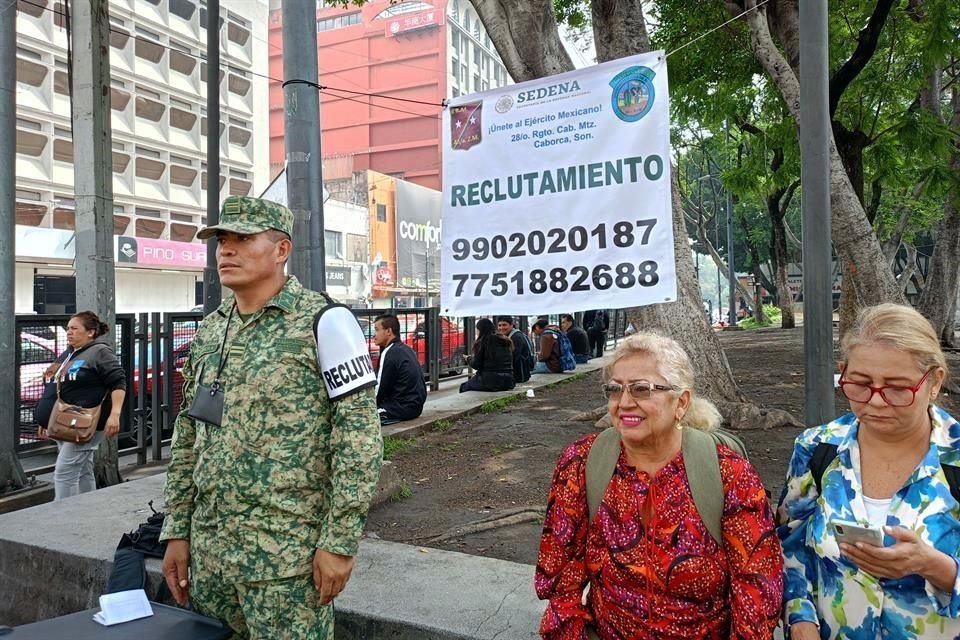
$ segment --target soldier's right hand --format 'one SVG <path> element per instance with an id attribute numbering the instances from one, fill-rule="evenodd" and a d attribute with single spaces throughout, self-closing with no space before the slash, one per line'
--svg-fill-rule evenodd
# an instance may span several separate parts
<path id="1" fill-rule="evenodd" d="M 162 565 L 162 571 L 168 587 L 176 602 L 181 606 L 185 606 L 189 598 L 189 579 L 188 574 L 190 550 L 190 544 L 188 540 L 182 539 L 169 539 L 167 543 Z"/>

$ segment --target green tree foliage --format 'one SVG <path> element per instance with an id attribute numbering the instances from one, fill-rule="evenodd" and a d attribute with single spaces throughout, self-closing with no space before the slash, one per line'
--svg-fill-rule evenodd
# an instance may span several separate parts
<path id="1" fill-rule="evenodd" d="M 940 93 L 937 114 L 922 106 L 921 96 L 936 69 L 944 69 L 941 90 L 956 80 L 960 66 L 960 2 L 941 1 L 893 3 L 881 24 L 872 55 L 861 45 L 874 14 L 881 15 L 882 2 L 867 0 L 838 0 L 830 4 L 830 59 L 834 99 L 834 131 L 850 177 L 881 241 L 901 239 L 912 244 L 915 235 L 932 229 L 942 215 L 944 200 L 959 179 L 948 164 L 956 133 L 948 128 L 949 92 Z M 787 189 L 800 177 L 798 131 L 776 87 L 769 81 L 751 51 L 749 28 L 739 20 L 708 33 L 732 18 L 724 2 L 691 0 L 653 0 L 648 7 L 653 46 L 668 51 L 674 147 L 677 157 L 682 192 L 707 211 L 718 211 L 713 190 L 700 190 L 688 181 L 708 174 L 721 176 L 724 186 L 735 194 L 738 220 L 735 255 L 743 257 L 737 267 L 751 268 L 754 259 L 769 260 L 770 222 L 764 219 L 770 196 Z M 578 25 L 589 12 L 589 4 L 580 0 L 557 0 L 557 17 Z M 789 208 L 785 224 L 799 235 L 798 196 Z M 841 77 L 864 60 L 868 60 L 847 85 Z M 724 137 L 724 123 L 730 123 L 730 141 Z M 725 237 L 715 243 L 725 256 Z"/>

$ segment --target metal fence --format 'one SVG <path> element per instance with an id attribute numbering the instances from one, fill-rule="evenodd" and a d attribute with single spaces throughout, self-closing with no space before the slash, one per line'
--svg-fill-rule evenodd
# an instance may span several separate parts
<path id="1" fill-rule="evenodd" d="M 195 334 L 203 317 L 200 313 L 143 313 L 118 315 L 113 333 L 116 353 L 127 377 L 127 400 L 121 413 L 120 450 L 125 453 L 136 452 L 139 464 L 162 459 L 162 447 L 170 442 L 176 417 L 181 410 L 183 383 L 182 370 Z M 475 318 L 456 318 L 444 316 L 435 308 L 353 309 L 363 332 L 371 358 L 376 366 L 380 348 L 374 341 L 374 320 L 381 314 L 390 313 L 397 316 L 400 326 L 400 339 L 415 352 L 431 389 L 438 390 L 442 377 L 460 375 L 466 370 L 466 355 L 472 352 L 475 335 Z M 67 315 L 23 315 L 16 318 L 17 344 L 14 376 L 19 391 L 16 401 L 17 411 L 18 451 L 23 452 L 52 445 L 38 439 L 34 412 L 44 390 L 44 373 L 67 347 L 66 338 Z M 628 328 L 625 312 L 612 312 L 608 341 L 615 345 Z M 525 331 L 529 318 L 522 317 L 518 326 Z"/>
<path id="2" fill-rule="evenodd" d="M 183 384 L 182 371 L 195 333 L 203 317 L 200 313 L 143 313 L 118 315 L 114 333 L 116 354 L 127 376 L 127 398 L 121 415 L 120 448 L 123 453 L 137 452 L 139 464 L 162 459 L 162 447 L 170 442 L 175 420 L 181 408 Z M 474 337 L 474 320 L 440 316 L 438 307 L 410 309 L 367 309 L 353 310 L 363 331 L 373 363 L 379 358 L 379 347 L 374 340 L 374 319 L 380 314 L 391 313 L 397 316 L 401 327 L 400 339 L 416 353 L 431 389 L 438 390 L 441 377 L 462 374 L 466 367 L 465 355 L 471 351 Z M 53 445 L 38 439 L 34 412 L 44 390 L 44 373 L 67 347 L 66 330 L 70 315 L 24 315 L 16 317 L 17 341 L 15 368 L 17 395 L 17 449 L 22 452 Z"/>

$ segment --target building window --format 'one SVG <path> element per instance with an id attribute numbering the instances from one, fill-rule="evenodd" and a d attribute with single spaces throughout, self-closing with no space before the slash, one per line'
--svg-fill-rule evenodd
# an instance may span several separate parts
<path id="1" fill-rule="evenodd" d="M 387 222 L 386 208 L 385 204 L 377 204 L 377 222 Z"/>
<path id="2" fill-rule="evenodd" d="M 456 79 L 458 73 L 459 65 L 459 60 L 455 57 L 451 59 L 451 73 Z"/>
<path id="3" fill-rule="evenodd" d="M 321 32 L 359 24 L 361 23 L 361 12 L 357 12 L 317 21 L 317 31 Z"/>
<path id="4" fill-rule="evenodd" d="M 340 259 L 343 259 L 343 235 L 339 232 L 326 230 L 324 231 L 325 253 L 329 256 L 333 256 Z"/>
<path id="5" fill-rule="evenodd" d="M 451 24 L 451 45 L 455 50 L 459 50 L 460 35 L 457 29 Z"/>
<path id="6" fill-rule="evenodd" d="M 18 117 L 16 120 L 16 124 L 18 128 L 25 129 L 40 131 L 42 130 L 42 124 L 38 122 L 33 121 Z"/>
<path id="7" fill-rule="evenodd" d="M 395 4 L 391 3 L 391 6 L 386 9 L 376 16 L 373 20 L 384 19 L 403 14 L 433 9 L 434 7 L 428 3 L 412 0 L 405 0 Z"/>
<path id="8" fill-rule="evenodd" d="M 149 157 L 158 159 L 161 158 L 161 153 L 157 151 L 150 149 L 142 147 L 138 145 L 135 149 L 137 154 L 141 156 Z"/>

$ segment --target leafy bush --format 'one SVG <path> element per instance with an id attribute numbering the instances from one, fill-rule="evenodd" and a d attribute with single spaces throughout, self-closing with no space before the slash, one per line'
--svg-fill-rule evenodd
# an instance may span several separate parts
<path id="1" fill-rule="evenodd" d="M 758 323 L 752 315 L 738 322 L 737 326 L 743 329 L 752 329 L 774 325 L 779 325 L 781 321 L 782 315 L 781 309 L 773 305 L 763 305 L 763 310 L 766 321 L 765 323 Z"/>

